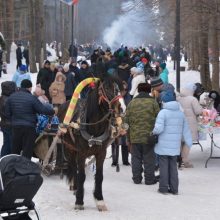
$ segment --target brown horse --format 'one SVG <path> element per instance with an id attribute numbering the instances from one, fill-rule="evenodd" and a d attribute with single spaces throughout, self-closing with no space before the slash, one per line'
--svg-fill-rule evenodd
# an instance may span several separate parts
<path id="1" fill-rule="evenodd" d="M 105 77 L 95 84 L 95 87 L 88 94 L 87 99 L 83 100 L 79 100 L 73 117 L 72 122 L 75 122 L 73 126 L 68 128 L 68 132 L 63 137 L 63 142 L 67 150 L 68 166 L 68 170 L 67 174 L 68 180 L 74 182 L 73 188 L 76 193 L 75 209 L 84 210 L 84 182 L 86 177 L 85 172 L 85 163 L 86 159 L 94 154 L 96 161 L 96 170 L 95 179 L 94 198 L 99 211 L 106 211 L 107 208 L 104 202 L 102 191 L 103 173 L 103 165 L 106 155 L 107 147 L 113 142 L 115 137 L 117 137 L 119 133 L 120 116 L 121 110 L 120 105 L 120 91 L 122 90 L 122 86 L 119 80 L 111 77 Z M 66 103 L 59 108 L 58 116 L 62 122 L 67 110 L 69 103 Z"/>

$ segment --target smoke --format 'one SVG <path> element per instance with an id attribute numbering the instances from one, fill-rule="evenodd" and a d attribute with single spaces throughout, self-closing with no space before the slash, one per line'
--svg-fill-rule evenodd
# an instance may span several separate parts
<path id="1" fill-rule="evenodd" d="M 141 1 L 131 0 L 125 3 L 122 3 L 121 8 L 123 14 L 119 16 L 112 22 L 111 26 L 105 29 L 103 35 L 103 41 L 109 46 L 114 49 L 120 47 L 121 44 L 128 46 L 140 46 L 144 44 L 148 44 L 155 40 L 156 35 L 156 31 L 151 24 L 151 12 L 146 12 L 146 9 Z"/>

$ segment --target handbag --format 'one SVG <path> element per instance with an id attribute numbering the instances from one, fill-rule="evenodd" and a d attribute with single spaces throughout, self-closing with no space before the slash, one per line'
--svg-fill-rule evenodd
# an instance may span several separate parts
<path id="1" fill-rule="evenodd" d="M 155 146 L 158 142 L 159 135 L 155 134 L 152 134 L 152 132 L 148 138 L 148 144 L 154 146 Z"/>

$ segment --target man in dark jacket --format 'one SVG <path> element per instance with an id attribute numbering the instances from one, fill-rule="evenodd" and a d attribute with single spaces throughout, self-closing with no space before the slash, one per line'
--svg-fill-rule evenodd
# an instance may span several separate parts
<path id="1" fill-rule="evenodd" d="M 25 79 L 21 83 L 21 89 L 17 92 L 11 95 L 8 99 L 6 103 L 5 111 L 6 117 L 10 119 L 12 124 L 12 154 L 20 154 L 22 150 L 22 155 L 30 159 L 31 159 L 33 153 L 34 145 L 35 147 L 36 132 L 37 114 L 54 115 L 54 111 L 51 107 L 45 106 L 34 96 L 31 94 L 32 84 L 30 80 Z"/>
<path id="2" fill-rule="evenodd" d="M 68 51 L 69 49 L 69 56 L 73 58 L 76 58 L 77 60 L 78 52 L 78 48 L 74 45 L 72 44 L 70 45 Z"/>
<path id="3" fill-rule="evenodd" d="M 7 100 L 11 94 L 15 92 L 16 88 L 16 84 L 14 82 L 10 81 L 4 81 L 6 82 L 2 82 L 1 86 L 2 92 L 2 94 L 0 98 L 0 118 L 1 116 L 0 126 L 3 133 L 3 145 L 1 151 L 1 157 L 5 156 L 6 155 L 11 154 L 12 145 L 11 140 L 12 142 L 12 136 L 11 121 L 8 119 L 7 118 L 5 114 L 5 105 Z"/>
<path id="4" fill-rule="evenodd" d="M 130 71 L 131 67 L 130 67 L 126 58 L 123 58 L 122 61 L 121 65 L 118 66 L 118 76 L 121 80 L 126 82 L 127 84 L 128 82 L 128 80 L 130 76 Z"/>
<path id="5" fill-rule="evenodd" d="M 66 101 L 67 101 L 71 100 L 73 93 L 76 87 L 75 74 L 69 71 L 69 64 L 65 64 L 63 68 L 64 70 L 64 74 L 66 78 L 65 83 L 65 87 L 64 92 L 66 96 Z"/>
<path id="6" fill-rule="evenodd" d="M 96 64 L 97 60 L 100 56 L 99 54 L 99 50 L 97 49 L 95 50 L 94 50 L 93 54 L 91 56 L 91 64 Z"/>
<path id="7" fill-rule="evenodd" d="M 69 66 L 69 71 L 76 76 L 75 77 L 76 87 L 80 82 L 81 81 L 80 74 L 80 70 L 77 66 L 77 61 L 74 57 L 73 59 L 72 57 L 71 62 Z"/>
<path id="8" fill-rule="evenodd" d="M 151 91 L 151 86 L 147 83 L 140 83 L 138 86 L 139 95 L 134 98 L 129 104 L 126 111 L 125 122 L 129 125 L 128 136 L 127 134 L 128 141 L 131 145 L 131 156 L 133 180 L 135 184 L 140 184 L 142 181 L 142 172 L 144 171 L 145 185 L 151 185 L 156 183 L 159 181 L 156 178 L 154 173 L 155 169 L 155 158 L 154 147 L 148 142 L 150 134 L 153 130 L 157 115 L 159 112 L 159 107 L 157 103 L 149 94 Z M 142 167 L 143 164 L 144 169 Z"/>
<path id="9" fill-rule="evenodd" d="M 21 44 L 18 44 L 18 49 L 17 47 L 16 52 L 17 66 L 17 70 L 22 64 L 22 57 Z"/>
<path id="10" fill-rule="evenodd" d="M 27 68 L 28 71 L 29 67 L 29 49 L 30 48 L 26 47 L 23 52 L 23 56 L 25 59 L 26 64 Z"/>
<path id="11" fill-rule="evenodd" d="M 37 84 L 40 84 L 42 89 L 45 91 L 45 94 L 50 101 L 51 99 L 49 93 L 49 88 L 52 83 L 54 78 L 53 74 L 50 69 L 50 61 L 46 60 L 48 61 L 45 61 L 44 66 L 45 67 L 41 68 L 37 76 Z"/>

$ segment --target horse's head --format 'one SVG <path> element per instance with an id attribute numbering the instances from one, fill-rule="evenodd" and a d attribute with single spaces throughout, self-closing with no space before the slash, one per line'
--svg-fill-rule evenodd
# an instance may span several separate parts
<path id="1" fill-rule="evenodd" d="M 122 118 L 125 112 L 126 108 L 123 97 L 122 97 L 121 93 L 123 89 L 122 83 L 116 78 L 112 77 L 108 77 L 103 80 L 101 80 L 98 86 L 99 104 L 101 106 L 108 110 L 111 114 L 112 125 L 113 125 L 118 128 L 121 128 L 122 124 Z"/>

